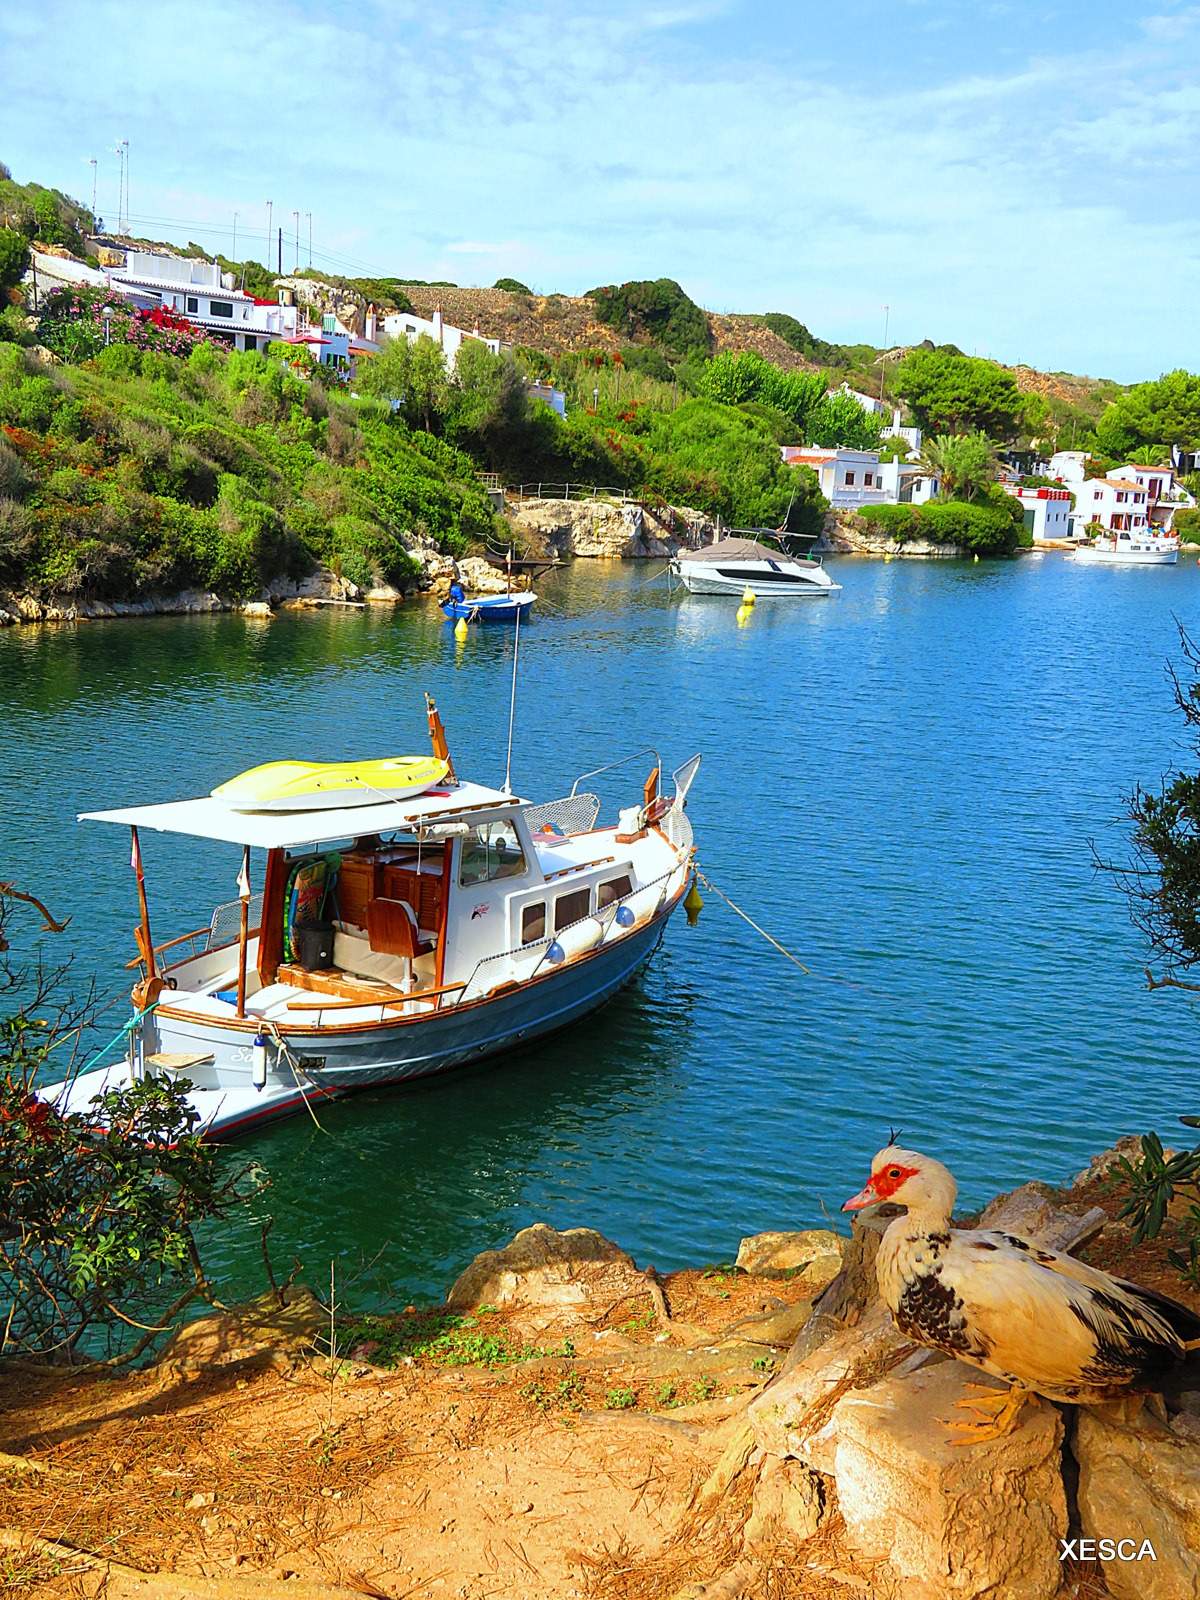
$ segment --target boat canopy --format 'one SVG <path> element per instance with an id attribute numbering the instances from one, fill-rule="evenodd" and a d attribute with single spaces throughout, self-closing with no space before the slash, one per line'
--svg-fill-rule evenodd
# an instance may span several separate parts
<path id="1" fill-rule="evenodd" d="M 398 801 L 382 802 L 334 809 L 288 812 L 238 812 L 210 796 L 195 799 L 79 814 L 78 820 L 106 822 L 267 849 L 283 849 L 325 844 L 375 833 L 407 832 L 420 826 L 434 828 L 478 821 L 496 812 L 524 806 L 528 802 L 490 787 L 471 783 L 462 783 Z"/>
<path id="2" fill-rule="evenodd" d="M 694 549 L 681 549 L 678 553 L 678 559 L 682 561 L 710 562 L 728 560 L 761 560 L 778 561 L 791 559 L 778 547 L 770 547 L 748 538 L 729 538 Z"/>

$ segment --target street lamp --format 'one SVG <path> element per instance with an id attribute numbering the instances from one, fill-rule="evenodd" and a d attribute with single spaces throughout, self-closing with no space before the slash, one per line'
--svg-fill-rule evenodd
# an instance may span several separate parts
<path id="1" fill-rule="evenodd" d="M 110 346 L 111 326 L 112 319 L 115 314 L 114 308 L 110 305 L 106 304 L 102 309 L 102 316 L 104 320 L 105 338 L 104 342 L 106 348 Z"/>
<path id="2" fill-rule="evenodd" d="M 598 412 L 598 404 L 599 388 L 595 386 L 593 390 L 594 406 L 594 412 Z"/>

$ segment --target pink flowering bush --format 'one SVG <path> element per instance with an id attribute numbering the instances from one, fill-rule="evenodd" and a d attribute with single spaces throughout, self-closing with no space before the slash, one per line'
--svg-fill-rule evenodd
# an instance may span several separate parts
<path id="1" fill-rule="evenodd" d="M 95 288 L 64 288 L 46 295 L 37 330 L 40 342 L 67 363 L 77 364 L 94 357 L 108 345 L 129 345 L 135 349 L 186 358 L 196 346 L 210 342 L 203 331 L 162 309 L 141 310 L 116 293 Z M 107 340 L 103 307 L 111 308 Z"/>

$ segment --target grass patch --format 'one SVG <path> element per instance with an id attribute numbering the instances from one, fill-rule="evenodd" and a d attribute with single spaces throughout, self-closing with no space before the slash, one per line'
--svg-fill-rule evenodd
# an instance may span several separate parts
<path id="1" fill-rule="evenodd" d="M 491 1320 L 499 1315 L 493 1307 L 485 1307 L 475 1314 L 457 1314 L 440 1307 L 413 1309 L 394 1317 L 360 1317 L 346 1323 L 340 1331 L 339 1345 L 378 1367 L 392 1367 L 414 1362 L 444 1368 L 473 1366 L 495 1369 L 526 1360 L 548 1357 L 573 1358 L 576 1352 L 570 1340 L 548 1350 L 513 1338 L 505 1325 Z"/>

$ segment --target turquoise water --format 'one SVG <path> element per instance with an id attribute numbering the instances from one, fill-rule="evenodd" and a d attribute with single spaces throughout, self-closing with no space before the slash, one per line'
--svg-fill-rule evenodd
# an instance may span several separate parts
<path id="1" fill-rule="evenodd" d="M 1164 672 L 1182 623 L 1197 623 L 1200 569 L 1089 572 L 1052 555 L 1009 563 L 837 562 L 841 596 L 795 605 L 761 602 L 745 628 L 722 598 L 672 597 L 640 567 L 583 563 L 542 581 L 540 617 L 523 632 L 513 784 L 536 799 L 567 792 L 577 774 L 645 744 L 658 747 L 668 768 L 704 751 L 689 807 L 704 870 L 820 976 L 804 977 L 711 895 L 695 931 L 678 918 L 646 975 L 593 1020 L 545 1045 L 426 1086 L 376 1093 L 322 1108 L 324 1135 L 299 1118 L 238 1145 L 226 1159 L 254 1158 L 272 1179 L 256 1211 L 274 1213 L 273 1254 L 318 1276 L 336 1256 L 344 1276 L 382 1250 L 372 1276 L 406 1293 L 438 1292 L 473 1254 L 534 1221 L 595 1226 L 659 1268 L 730 1258 L 743 1232 L 818 1224 L 860 1185 L 891 1124 L 953 1168 L 968 1203 L 1033 1176 L 1064 1178 L 1115 1137 L 1197 1111 L 1195 1006 L 1183 994 L 1145 992 L 1139 938 L 1090 849 L 1120 851 L 1122 794 L 1185 755 Z M 136 908 L 124 831 L 74 823 L 76 810 L 198 794 L 252 763 L 291 754 L 336 757 L 426 749 L 422 690 L 436 694 L 461 773 L 503 780 L 512 633 L 475 630 L 462 649 L 427 602 L 395 611 L 286 613 L 265 624 L 225 615 L 8 630 L 0 636 L 0 874 L 38 891 L 73 924 L 49 953 L 69 952 L 110 991 L 125 990 Z M 236 852 L 150 835 L 144 843 L 156 940 L 207 922 L 211 904 L 235 896 Z M 209 1259 L 243 1288 L 260 1288 L 257 1229 L 245 1225 L 208 1240 Z M 602 786 L 607 812 L 637 797 L 647 761 Z"/>

